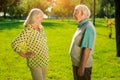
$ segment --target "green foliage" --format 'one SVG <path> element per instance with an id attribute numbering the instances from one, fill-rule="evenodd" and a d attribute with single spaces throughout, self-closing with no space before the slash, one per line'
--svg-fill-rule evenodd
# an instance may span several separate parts
<path id="1" fill-rule="evenodd" d="M 99 4 L 100 2 L 100 10 L 98 14 L 99 17 L 103 17 L 106 16 L 111 18 L 114 14 L 115 11 L 114 6 L 114 0 L 100 0 Z"/>
<path id="2" fill-rule="evenodd" d="M 48 7 L 49 7 L 51 3 L 46 0 L 21 0 L 20 2 L 20 6 L 19 4 L 20 8 L 25 12 L 23 13 L 27 13 L 33 8 L 40 8 L 44 13 L 45 11 Z M 26 6 L 26 4 L 27 4 L 27 5 Z"/>
<path id="3" fill-rule="evenodd" d="M 18 13 L 20 14 L 19 11 L 20 13 L 20 9 L 18 9 L 18 6 L 19 0 L 0 0 L 0 12 L 4 12 L 4 17 L 6 17 L 6 13 L 9 13 L 12 18 L 14 14 L 15 17 L 17 12 Z"/>
<path id="4" fill-rule="evenodd" d="M 115 20 L 114 19 L 110 19 L 107 17 L 105 17 L 105 21 L 106 25 L 104 26 L 111 27 L 113 25 L 115 25 Z"/>
<path id="5" fill-rule="evenodd" d="M 85 5 L 87 5 L 91 12 L 91 16 L 94 16 L 94 0 L 85 0 L 83 1 Z M 95 10 L 96 8 L 95 12 L 96 10 L 95 15 L 97 15 L 100 9 L 100 4 L 99 0 L 96 0 L 95 7 L 96 7 Z"/>
<path id="6" fill-rule="evenodd" d="M 45 31 L 48 38 L 49 54 L 49 59 L 50 57 L 47 75 L 47 79 L 45 80 L 73 80 L 72 68 L 71 65 L 69 53 L 69 49 L 72 37 L 76 29 L 77 25 L 77 24 L 74 19 L 69 22 L 66 19 L 64 22 L 60 20 L 44 20 L 43 23 L 44 28 L 45 26 Z M 12 40 L 18 35 L 23 28 L 23 22 L 9 21 L 7 22 L 0 22 L 0 37 L 1 35 L 0 42 L 0 79 L 3 80 L 31 80 L 31 77 L 29 69 L 26 65 L 26 60 L 18 55 L 18 54 L 14 52 L 10 45 Z M 105 27 L 104 28 L 104 23 L 105 19 L 96 19 L 96 30 L 97 34 L 95 50 L 94 55 L 93 71 L 92 76 L 92 80 L 120 80 L 120 59 L 116 57 L 115 34 L 114 33 L 113 35 L 113 39 L 109 39 L 106 34 L 110 31 Z M 115 31 L 113 27 L 113 32 L 115 33 Z"/>
<path id="7" fill-rule="evenodd" d="M 56 0 L 56 4 L 53 8 L 53 12 L 52 13 L 60 17 L 71 17 L 73 14 L 74 8 L 76 4 L 79 4 L 79 0 Z"/>
<path id="8" fill-rule="evenodd" d="M 15 0 L 0 0 L 0 11 L 4 11 L 3 10 L 8 8 L 6 7 L 13 5 Z"/>
<path id="9" fill-rule="evenodd" d="M 109 37 L 110 38 L 112 38 L 113 31 L 112 30 L 113 25 L 115 28 L 114 24 L 115 26 L 115 20 L 114 19 L 110 19 L 107 17 L 105 17 L 105 26 L 110 28 Z"/>

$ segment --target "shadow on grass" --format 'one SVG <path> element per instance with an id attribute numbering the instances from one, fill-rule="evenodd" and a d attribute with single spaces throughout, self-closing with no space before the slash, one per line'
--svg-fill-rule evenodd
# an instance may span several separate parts
<path id="1" fill-rule="evenodd" d="M 97 23 L 96 22 L 95 27 L 104 27 L 106 26 L 102 23 Z"/>
<path id="2" fill-rule="evenodd" d="M 114 37 L 110 38 L 109 37 L 108 35 L 98 33 L 96 34 L 106 38 L 110 39 L 114 39 L 112 40 L 116 39 Z"/>
<path id="3" fill-rule="evenodd" d="M 60 27 L 58 26 L 62 24 L 58 23 L 48 22 L 42 22 L 42 25 L 46 27 L 55 27 L 55 25 L 59 25 L 56 27 Z"/>
<path id="4" fill-rule="evenodd" d="M 21 27 L 20 26 L 24 23 L 22 22 L 0 22 L 0 30 L 10 29 L 17 28 L 15 29 L 20 29 Z"/>
<path id="5" fill-rule="evenodd" d="M 0 22 L 0 30 L 11 29 L 21 29 L 23 25 L 23 22 Z M 47 28 L 54 28 L 63 27 L 64 23 L 63 24 L 61 23 L 54 22 L 56 23 L 52 22 L 42 22 L 42 25 Z"/>
<path id="6" fill-rule="evenodd" d="M 0 21 L 0 30 L 11 29 L 21 29 L 23 25 L 24 28 L 23 23 L 24 22 L 3 22 L 1 23 Z M 63 27 L 63 24 L 59 23 L 49 22 L 43 22 L 42 25 L 47 28 L 54 28 Z"/>
<path id="7" fill-rule="evenodd" d="M 43 20 L 42 24 L 44 27 L 49 28 L 54 28 L 52 29 L 57 28 L 69 27 L 68 24 L 71 25 L 75 25 L 76 26 L 79 24 L 74 22 L 76 21 L 68 21 L 70 22 L 66 21 L 57 20 L 53 20 L 49 21 L 51 20 L 46 21 L 48 20 L 44 21 Z M 4 21 L 0 22 L 0 30 L 11 29 L 15 29 L 13 28 L 17 29 L 21 29 L 23 25 L 23 23 L 24 21 L 17 20 L 15 21 Z"/>
<path id="8" fill-rule="evenodd" d="M 54 21 L 48 21 L 42 22 L 42 24 L 44 27 L 51 28 L 59 28 L 57 27 L 62 28 L 67 27 L 65 28 L 72 26 L 77 26 L 79 24 L 77 22 L 70 20 L 72 21 L 66 21 L 56 20 Z"/>
<path id="9" fill-rule="evenodd" d="M 42 25 L 47 28 L 56 28 L 60 27 L 58 28 L 62 27 L 61 28 L 65 26 L 62 26 L 66 24 L 63 22 L 64 23 L 60 22 L 62 23 L 56 22 L 42 22 Z"/>

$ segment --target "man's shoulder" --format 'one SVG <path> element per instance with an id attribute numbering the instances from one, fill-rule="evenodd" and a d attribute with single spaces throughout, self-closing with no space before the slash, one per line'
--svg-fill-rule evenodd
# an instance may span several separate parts
<path id="1" fill-rule="evenodd" d="M 92 22 L 90 21 L 88 21 L 86 27 L 87 25 L 86 30 L 90 31 L 88 30 L 92 31 L 95 31 L 95 28 Z"/>

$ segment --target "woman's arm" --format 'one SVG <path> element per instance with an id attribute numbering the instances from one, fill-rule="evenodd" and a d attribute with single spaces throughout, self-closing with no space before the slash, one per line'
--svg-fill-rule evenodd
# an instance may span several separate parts
<path id="1" fill-rule="evenodd" d="M 24 51 L 26 50 L 26 45 L 27 39 L 29 36 L 29 30 L 30 29 L 26 28 L 20 33 L 20 35 L 16 38 L 15 39 L 12 43 L 11 45 L 15 52 L 16 52 L 21 56 L 25 58 L 29 58 L 35 55 L 35 53 L 31 52 Z"/>
<path id="2" fill-rule="evenodd" d="M 25 29 L 12 41 L 11 45 L 13 49 L 17 52 L 20 52 L 21 51 L 21 47 L 25 46 L 23 47 L 25 47 L 26 40 L 27 34 L 27 30 Z"/>
<path id="3" fill-rule="evenodd" d="M 20 54 L 19 55 L 25 58 L 30 58 L 35 55 L 33 52 L 27 52 L 25 53 L 21 51 L 16 53 Z"/>

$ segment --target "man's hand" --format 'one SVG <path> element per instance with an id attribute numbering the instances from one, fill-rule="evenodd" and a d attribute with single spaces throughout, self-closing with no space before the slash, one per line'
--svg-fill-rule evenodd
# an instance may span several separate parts
<path id="1" fill-rule="evenodd" d="M 78 70 L 78 75 L 80 76 L 84 76 L 85 70 L 85 66 L 89 57 L 90 51 L 92 49 L 88 48 L 84 48 L 83 53 L 82 60 L 81 58 L 81 63 Z"/>
<path id="2" fill-rule="evenodd" d="M 84 76 L 85 70 L 85 68 L 80 67 L 78 70 L 78 75 L 80 76 Z"/>

